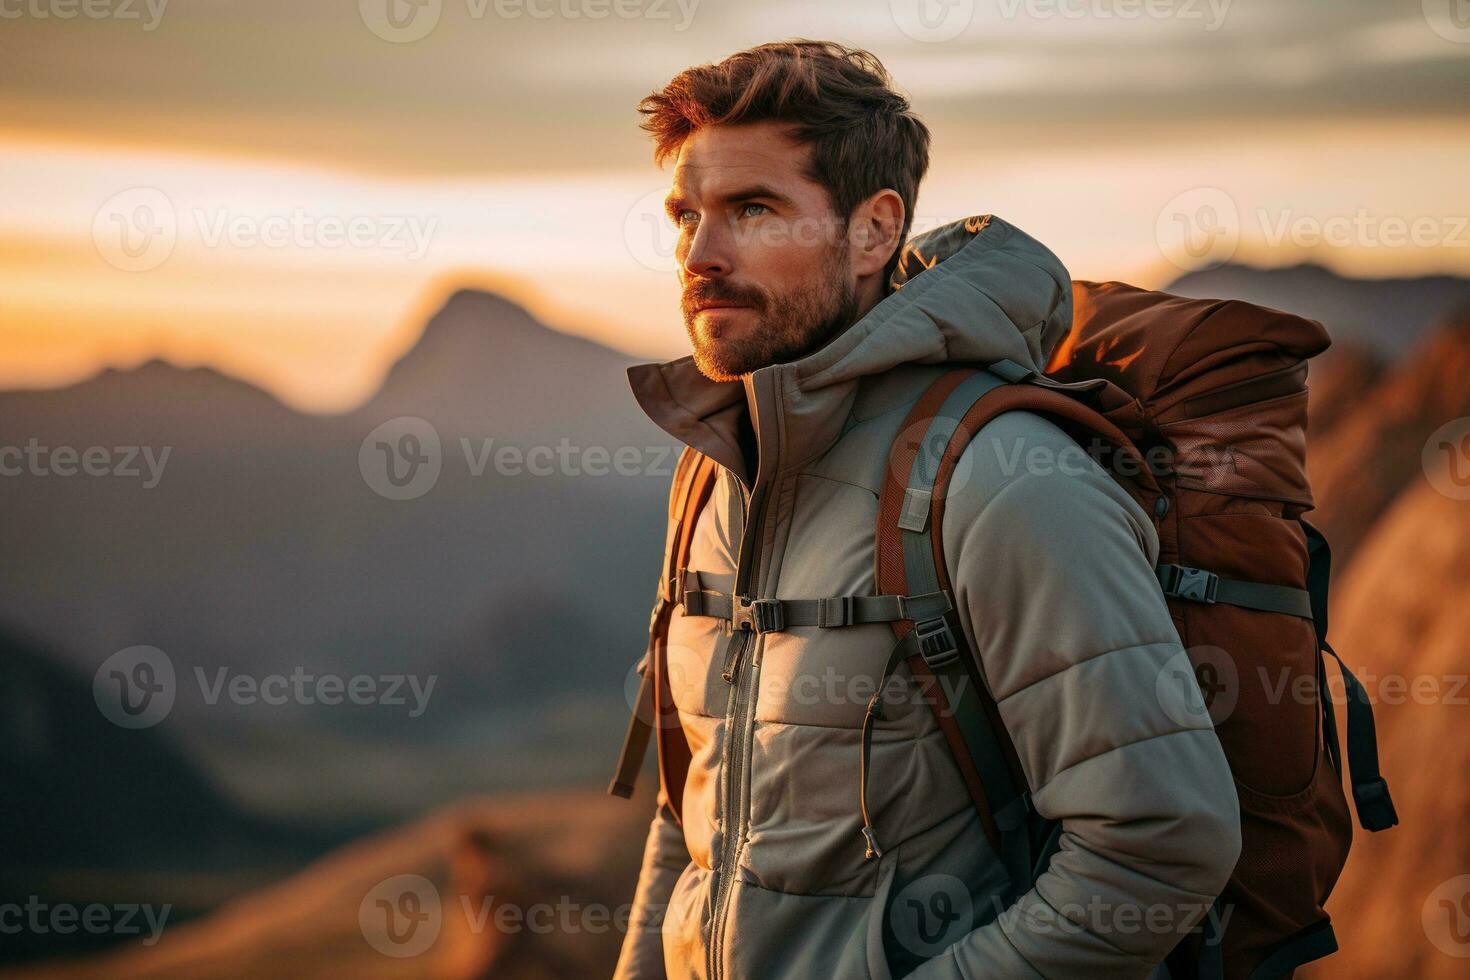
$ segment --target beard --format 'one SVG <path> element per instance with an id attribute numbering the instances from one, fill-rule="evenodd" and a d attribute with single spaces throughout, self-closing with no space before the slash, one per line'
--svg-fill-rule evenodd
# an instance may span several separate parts
<path id="1" fill-rule="evenodd" d="M 755 285 L 739 286 L 719 280 L 700 279 L 686 287 L 681 306 L 697 369 L 713 381 L 732 381 L 765 366 L 792 361 L 820 347 L 855 320 L 859 302 L 855 283 L 847 275 L 847 249 L 833 251 L 818 282 L 805 284 L 787 294 L 776 294 Z M 700 321 L 694 304 L 715 300 L 747 305 L 755 323 L 737 330 L 718 322 Z"/>

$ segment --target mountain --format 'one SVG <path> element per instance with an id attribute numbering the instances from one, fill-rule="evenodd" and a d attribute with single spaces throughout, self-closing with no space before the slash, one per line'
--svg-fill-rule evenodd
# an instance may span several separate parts
<path id="1" fill-rule="evenodd" d="M 362 809 L 385 818 L 402 817 L 471 792 L 525 785 L 528 775 L 551 783 L 599 779 L 613 757 L 563 749 L 568 737 L 548 741 L 537 721 L 552 704 L 584 740 L 622 728 L 624 674 L 641 652 L 663 531 L 663 509 L 674 458 L 670 440 L 643 417 L 626 386 L 627 355 L 551 329 L 500 297 L 465 290 L 452 295 L 366 405 L 330 418 L 300 414 L 245 383 L 206 369 L 182 369 L 157 360 L 57 390 L 0 392 L 0 445 L 28 451 L 16 474 L 0 480 L 0 618 L 44 643 L 66 667 L 89 679 L 111 654 L 140 644 L 158 648 L 170 661 L 177 697 L 161 728 L 228 791 L 286 812 Z M 269 703 L 250 687 L 294 676 L 371 680 L 384 696 L 370 704 Z M 390 471 L 438 474 L 405 498 L 388 478 Z M 404 781 L 372 778 L 375 766 L 404 772 Z M 428 694 L 417 712 L 408 681 Z M 514 759 L 539 760 L 529 775 Z"/>
<path id="2" fill-rule="evenodd" d="M 323 857 L 297 873 L 231 901 L 206 918 L 180 924 L 167 919 L 151 946 L 132 939 L 104 953 L 34 962 L 0 972 L 0 980 L 202 980 L 266 976 L 283 980 L 433 978 L 440 980 L 518 980 L 606 975 L 616 958 L 623 934 L 617 925 L 631 897 L 641 855 L 640 838 L 654 803 L 648 794 L 632 803 L 590 791 L 467 800 L 395 829 L 364 838 Z"/>
<path id="3" fill-rule="evenodd" d="M 1277 268 L 1259 268 L 1238 264 L 1224 264 L 1216 267 L 1184 274 L 1164 288 L 1169 292 L 1196 298 L 1234 298 L 1306 316 L 1327 325 L 1335 340 L 1352 340 L 1386 361 L 1394 361 L 1411 351 L 1440 319 L 1470 305 L 1470 279 L 1447 275 L 1406 278 L 1361 279 L 1342 276 L 1319 265 L 1307 264 Z"/>
<path id="4" fill-rule="evenodd" d="M 1470 786 L 1463 777 L 1470 766 L 1470 689 L 1466 682 L 1465 640 L 1470 636 L 1470 503 L 1444 495 L 1422 477 L 1404 491 L 1367 537 L 1349 571 L 1335 586 L 1330 631 L 1339 653 L 1365 683 L 1374 704 L 1381 758 L 1402 823 L 1376 835 L 1357 830 L 1347 870 L 1327 906 L 1345 949 L 1310 975 L 1317 977 L 1407 977 L 1442 980 L 1465 975 L 1470 859 Z"/>
<path id="5" fill-rule="evenodd" d="M 1335 558 L 1345 563 L 1391 501 L 1412 482 L 1423 477 L 1426 442 L 1437 429 L 1455 419 L 1470 415 L 1470 313 L 1460 319 L 1442 321 L 1415 351 L 1388 371 L 1377 383 L 1360 388 L 1329 430 L 1314 436 L 1309 455 L 1309 472 L 1318 504 L 1314 518 L 1333 545 Z"/>
<path id="6" fill-rule="evenodd" d="M 1314 441 L 1322 439 L 1360 404 L 1366 392 L 1374 385 L 1383 373 L 1384 365 L 1368 348 L 1351 340 L 1335 340 L 1329 348 L 1309 362 L 1309 376 L 1308 433 Z"/>

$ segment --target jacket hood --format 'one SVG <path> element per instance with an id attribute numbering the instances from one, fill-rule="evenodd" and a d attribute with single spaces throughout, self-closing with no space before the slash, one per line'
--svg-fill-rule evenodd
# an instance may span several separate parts
<path id="1" fill-rule="evenodd" d="M 809 458 L 835 440 L 861 380 L 906 365 L 962 364 L 984 366 L 1004 359 L 1040 373 L 1073 321 L 1070 275 L 1059 259 L 1039 242 L 1000 219 L 987 215 L 967 218 L 918 235 L 907 243 L 890 284 L 893 290 L 860 319 L 821 348 L 793 362 L 767 366 L 741 381 L 714 382 L 701 375 L 689 355 L 667 363 L 642 364 L 629 369 L 630 383 L 644 411 L 666 432 L 732 468 L 742 462 L 734 427 L 740 413 L 760 389 L 773 391 L 794 435 L 795 460 Z"/>

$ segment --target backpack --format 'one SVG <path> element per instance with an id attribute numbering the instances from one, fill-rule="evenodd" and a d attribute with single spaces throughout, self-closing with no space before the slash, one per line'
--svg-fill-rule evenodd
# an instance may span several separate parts
<path id="1" fill-rule="evenodd" d="M 1330 343 L 1320 323 L 1240 302 L 1188 299 L 1114 283 L 1074 282 L 1074 324 L 1041 376 L 1009 361 L 953 369 L 938 378 L 912 408 L 890 452 L 876 530 L 875 595 L 808 600 L 744 600 L 679 588 L 685 584 L 690 532 L 712 484 L 715 463 L 689 449 L 680 460 L 671 501 L 671 532 L 635 710 L 611 793 L 629 796 L 651 731 L 658 731 L 660 784 L 676 819 L 689 757 L 669 695 L 663 645 L 672 606 L 683 602 L 686 614 L 722 616 L 749 629 L 889 621 L 897 642 L 863 721 L 860 801 L 868 856 L 882 853 L 866 804 L 869 744 L 887 676 L 905 662 L 931 705 L 989 840 L 1010 874 L 1009 902 L 1030 889 L 1058 846 L 1060 827 L 1036 815 L 1019 761 L 958 624 L 939 536 L 949 478 L 964 449 L 988 420 L 1017 409 L 1044 415 L 1064 429 L 1138 501 L 1158 529 L 1158 580 L 1234 776 L 1240 804 L 1242 851 L 1234 873 L 1204 923 L 1165 960 L 1172 978 L 1275 978 L 1337 949 L 1324 904 L 1345 863 L 1353 831 L 1341 779 L 1349 773 L 1358 820 L 1370 832 L 1398 822 L 1378 761 L 1371 702 L 1357 678 L 1338 660 L 1345 695 L 1346 771 L 1327 683 L 1327 596 L 1331 555 L 1325 538 L 1300 516 L 1313 505 L 1305 474 L 1306 362 Z M 1305 684 L 1309 697 L 1285 696 Z"/>

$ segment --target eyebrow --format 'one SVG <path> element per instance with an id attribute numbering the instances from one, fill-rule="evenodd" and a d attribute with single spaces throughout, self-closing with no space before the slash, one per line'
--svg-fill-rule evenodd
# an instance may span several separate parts
<path id="1" fill-rule="evenodd" d="M 794 203 L 790 197 L 764 184 L 753 184 L 726 194 L 714 196 L 713 201 L 729 203 L 757 199 L 765 199 L 789 206 Z M 671 217 L 677 217 L 678 211 L 687 205 L 687 201 L 679 194 L 670 194 L 664 201 L 665 209 Z"/>

